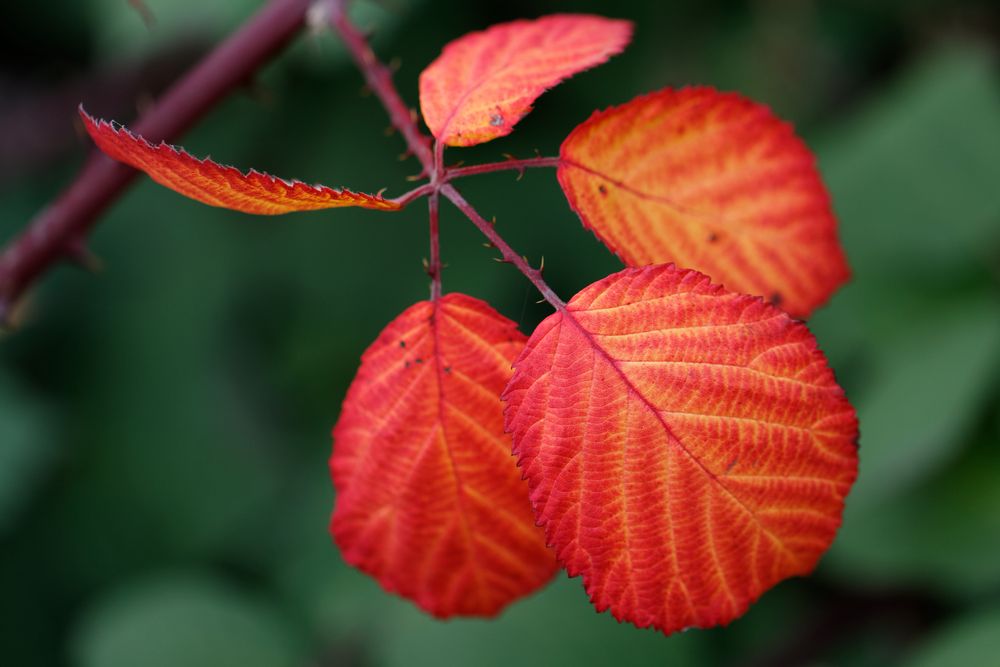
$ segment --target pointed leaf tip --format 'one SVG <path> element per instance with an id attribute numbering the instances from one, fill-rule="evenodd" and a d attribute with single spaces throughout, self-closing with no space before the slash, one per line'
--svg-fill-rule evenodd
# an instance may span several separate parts
<path id="1" fill-rule="evenodd" d="M 814 156 L 789 125 L 774 116 L 768 108 L 732 93 L 721 93 L 705 87 L 665 89 L 597 113 L 575 129 L 563 143 L 558 178 L 570 204 L 585 225 L 628 265 L 635 266 L 673 262 L 705 273 L 731 290 L 766 297 L 796 317 L 805 317 L 828 298 L 850 276 L 828 195 L 815 164 Z"/>
<path id="2" fill-rule="evenodd" d="M 508 604 L 546 584 L 558 567 L 531 512 L 526 486 L 512 456 L 509 437 L 504 433 L 500 392 L 511 375 L 511 362 L 524 347 L 525 338 L 512 323 L 481 301 L 461 294 L 450 294 L 435 302 L 418 302 L 395 319 L 365 353 L 334 430 L 335 443 L 329 467 L 338 493 L 330 529 L 346 561 L 376 578 L 385 589 L 404 596 L 435 616 L 493 616 Z"/>
<path id="3" fill-rule="evenodd" d="M 810 572 L 834 538 L 857 467 L 857 417 L 806 327 L 760 299 L 726 291 L 696 272 L 665 265 L 624 270 L 589 286 L 539 325 L 515 363 L 515 372 L 504 393 L 506 426 L 528 483 L 533 508 L 559 558 L 571 576 L 580 575 L 598 611 L 609 609 L 617 619 L 669 633 L 692 626 L 706 627 L 730 622 L 777 581 Z"/>
<path id="4" fill-rule="evenodd" d="M 308 185 L 300 181 L 284 179 L 254 170 L 244 173 L 233 167 L 219 164 L 207 158 L 199 159 L 178 148 L 164 142 L 154 145 L 120 125 L 90 116 L 81 105 L 79 113 L 88 132 L 100 150 L 110 157 L 144 172 L 159 184 L 197 201 L 213 206 L 259 215 L 274 215 L 292 212 L 351 206 L 382 210 L 397 210 L 401 206 L 380 196 L 335 189 L 320 185 Z"/>
<path id="5" fill-rule="evenodd" d="M 421 110 L 426 124 L 437 139 L 450 146 L 471 146 L 509 134 L 517 122 L 531 110 L 532 103 L 547 89 L 575 74 L 600 64 L 623 50 L 631 38 L 632 26 L 631 22 L 588 15 L 561 14 L 495 25 L 483 31 L 468 34 L 446 45 L 441 55 L 422 72 L 419 82 Z"/>

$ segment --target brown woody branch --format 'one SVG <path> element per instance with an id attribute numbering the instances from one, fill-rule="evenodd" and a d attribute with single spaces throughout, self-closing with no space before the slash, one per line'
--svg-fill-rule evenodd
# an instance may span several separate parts
<path id="1" fill-rule="evenodd" d="M 231 91 L 242 84 L 287 44 L 303 25 L 314 0 L 270 0 L 266 5 L 166 92 L 154 106 L 140 117 L 135 127 L 136 131 L 151 141 L 173 140 L 197 121 Z M 29 286 L 55 263 L 67 259 L 79 261 L 87 255 L 85 240 L 98 215 L 120 195 L 136 175 L 136 171 L 95 152 L 90 156 L 73 182 L 54 202 L 38 213 L 23 232 L 6 246 L 0 256 L 0 325 L 6 321 L 15 303 Z"/>

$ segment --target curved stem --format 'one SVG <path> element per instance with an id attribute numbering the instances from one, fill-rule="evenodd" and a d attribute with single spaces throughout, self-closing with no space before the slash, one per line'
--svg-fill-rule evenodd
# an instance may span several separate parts
<path id="1" fill-rule="evenodd" d="M 417 124 L 416 111 L 409 108 L 401 98 L 393 83 L 391 69 L 379 61 L 368 44 L 366 39 L 348 18 L 344 0 L 332 0 L 329 5 L 331 13 L 330 24 L 342 39 L 369 87 L 373 91 L 389 114 L 391 123 L 403 137 L 410 152 L 419 160 L 427 176 L 432 171 L 433 162 L 430 139 L 421 132 Z"/>
<path id="2" fill-rule="evenodd" d="M 522 173 L 526 168 L 543 167 L 558 167 L 560 163 L 560 157 L 540 157 L 525 159 L 510 159 L 500 162 L 481 164 L 464 167 L 457 167 L 446 169 L 446 181 L 464 177 L 507 170 L 516 170 Z"/>
<path id="3" fill-rule="evenodd" d="M 564 310 L 565 304 L 543 279 L 541 269 L 532 268 L 525 259 L 516 253 L 499 234 L 490 222 L 486 221 L 461 195 L 451 184 L 444 184 L 441 188 L 441 194 L 451 201 L 459 210 L 463 212 L 501 253 L 504 261 L 513 264 L 521 273 L 527 277 L 549 303 L 557 310 Z"/>
<path id="4" fill-rule="evenodd" d="M 152 109 L 140 118 L 134 129 L 154 143 L 175 138 L 212 108 L 233 89 L 245 83 L 249 77 L 287 44 L 303 25 L 314 0 L 271 0 L 235 33 L 224 41 L 164 94 Z M 0 256 L 0 318 L 9 313 L 15 302 L 28 287 L 56 262 L 77 256 L 85 250 L 84 240 L 100 213 L 117 198 L 138 172 L 98 153 L 93 153 L 70 186 L 51 204 L 36 215 L 25 230 L 5 248 Z"/>

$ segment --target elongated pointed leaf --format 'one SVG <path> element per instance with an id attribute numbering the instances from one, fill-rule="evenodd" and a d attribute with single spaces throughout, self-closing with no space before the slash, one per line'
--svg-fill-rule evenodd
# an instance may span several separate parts
<path id="1" fill-rule="evenodd" d="M 437 59 L 420 75 L 420 103 L 425 122 L 437 139 L 451 146 L 471 146 L 509 134 L 517 122 L 530 111 L 533 101 L 546 90 L 572 75 L 600 64 L 623 50 L 631 37 L 632 23 L 595 16 L 565 14 L 499 24 L 484 31 L 471 33 L 448 44 Z"/>
<path id="2" fill-rule="evenodd" d="M 734 94 L 721 93 L 709 88 L 664 89 L 594 115 L 572 132 L 562 145 L 558 178 L 572 208 L 595 234 L 628 265 L 637 266 L 670 262 L 705 273 L 734 291 L 765 297 L 795 316 L 804 317 L 821 304 L 848 278 L 849 271 L 837 234 L 828 194 L 819 176 L 812 153 L 787 124 L 774 116 L 767 108 Z"/>
<path id="3" fill-rule="evenodd" d="M 273 215 L 291 212 L 350 206 L 384 210 L 400 209 L 399 205 L 380 196 L 353 192 L 346 189 L 337 190 L 321 185 L 308 185 L 299 181 L 282 179 L 254 170 L 244 173 L 234 167 L 221 165 L 211 160 L 193 157 L 182 149 L 163 143 L 154 145 L 123 127 L 91 117 L 80 107 L 80 113 L 87 131 L 100 149 L 110 157 L 147 173 L 154 181 L 190 198 L 209 205 L 260 215 Z"/>
<path id="4" fill-rule="evenodd" d="M 768 588 L 786 577 L 810 572 L 833 539 L 857 466 L 855 414 L 805 326 L 759 299 L 725 291 L 697 272 L 664 265 L 623 270 L 588 287 L 539 325 L 515 364 L 515 373 L 505 393 L 506 425 L 530 487 L 534 511 L 570 576 L 580 575 L 596 607 L 641 627 L 654 626 L 667 633 L 692 626 L 705 627 L 732 621 Z"/>
<path id="5" fill-rule="evenodd" d="M 361 368 L 350 389 L 334 434 L 335 444 L 330 467 L 338 494 L 330 529 L 346 560 L 376 578 L 387 590 L 401 594 L 436 616 L 470 615 L 491 616 L 512 601 L 535 590 L 550 579 L 557 565 L 532 515 L 525 485 L 512 457 L 509 438 L 504 434 L 499 394 L 511 375 L 511 362 L 523 347 L 525 338 L 511 322 L 477 299 L 452 293 L 437 302 L 418 302 L 392 322 L 363 356 Z"/>

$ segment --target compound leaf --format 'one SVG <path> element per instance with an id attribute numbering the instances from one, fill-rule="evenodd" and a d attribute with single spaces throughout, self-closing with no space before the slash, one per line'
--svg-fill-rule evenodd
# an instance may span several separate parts
<path id="1" fill-rule="evenodd" d="M 526 341 L 515 325 L 481 301 L 459 294 L 449 294 L 437 302 L 418 302 L 395 319 L 364 354 L 360 370 L 349 391 L 334 433 L 335 444 L 330 464 L 338 495 L 330 529 L 346 560 L 376 578 L 387 589 L 412 600 L 437 617 L 460 615 L 492 616 L 509 603 L 549 581 L 557 566 L 531 513 L 526 488 L 511 453 L 509 438 L 505 435 L 499 394 L 511 375 L 511 363 Z"/>
<path id="2" fill-rule="evenodd" d="M 595 114 L 575 129 L 563 143 L 558 178 L 571 206 L 591 230 L 630 267 L 671 262 L 706 273 L 729 290 L 767 297 L 794 316 L 804 317 L 824 302 L 848 278 L 849 270 L 838 237 L 828 195 L 817 171 L 813 154 L 787 124 L 775 117 L 768 108 L 736 95 L 702 87 L 662 90 Z"/>
<path id="3" fill-rule="evenodd" d="M 698 272 L 663 265 L 623 270 L 591 285 L 539 325 L 515 363 L 515 372 L 505 392 L 506 424 L 530 489 L 531 502 L 548 540 L 571 576 L 580 575 L 598 611 L 610 609 L 616 618 L 668 633 L 692 626 L 705 627 L 732 621 L 768 588 L 785 578 L 810 572 L 834 538 L 857 465 L 855 415 L 806 326 L 759 299 L 726 291 Z"/>
<path id="4" fill-rule="evenodd" d="M 420 103 L 424 121 L 438 140 L 453 146 L 471 146 L 509 134 L 517 122 L 531 110 L 532 103 L 546 90 L 572 75 L 600 64 L 623 50 L 631 37 L 631 22 L 588 15 L 561 14 L 543 17 L 536 20 L 521 20 L 495 25 L 485 31 L 470 33 L 446 45 L 441 55 L 422 72 L 419 82 Z"/>
<path id="5" fill-rule="evenodd" d="M 91 117 L 81 107 L 79 111 L 88 132 L 99 148 L 110 157 L 147 173 L 154 181 L 192 199 L 210 205 L 258 215 L 274 215 L 297 211 L 304 211 L 349 206 L 385 210 L 399 209 L 400 205 L 379 195 L 356 193 L 346 189 L 337 190 L 321 185 L 309 185 L 299 181 L 282 179 L 254 170 L 244 173 L 233 167 L 219 164 L 209 159 L 199 159 L 178 148 L 164 143 L 154 145 L 123 127 Z"/>

